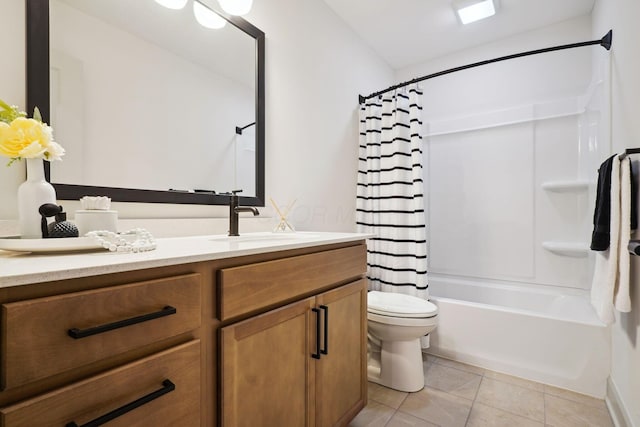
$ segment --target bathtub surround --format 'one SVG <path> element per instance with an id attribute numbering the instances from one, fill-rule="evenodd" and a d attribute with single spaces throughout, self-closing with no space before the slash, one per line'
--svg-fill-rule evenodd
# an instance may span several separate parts
<path id="1" fill-rule="evenodd" d="M 367 241 L 369 290 L 403 293 L 424 298 L 428 297 L 426 234 L 424 215 L 424 192 L 422 174 L 422 143 L 421 128 L 422 92 L 417 85 L 412 85 L 369 100 L 360 107 L 360 136 L 357 193 L 357 226 L 359 232 L 373 233 L 378 236 Z"/>
<path id="2" fill-rule="evenodd" d="M 599 128 L 597 119 L 584 118 L 592 75 L 591 56 L 593 50 L 608 55 L 609 51 L 595 46 L 525 57 L 458 72 L 423 82 L 423 90 L 430 97 L 423 110 L 425 125 L 425 182 L 429 236 L 429 273 L 494 281 L 585 290 L 586 297 L 592 276 L 590 270 L 585 233 L 590 233 L 593 204 L 588 203 L 587 186 L 575 186 L 570 192 L 560 193 L 547 190 L 545 184 L 561 181 L 584 182 L 594 173 L 587 155 L 592 150 L 600 150 L 600 140 L 587 133 Z M 397 79 L 433 73 L 459 65 L 539 47 L 591 39 L 590 19 L 586 17 L 543 28 L 399 71 Z M 575 256 L 558 255 L 544 248 L 544 242 L 582 244 L 583 250 Z M 600 86 L 593 84 L 593 100 L 602 98 Z"/>

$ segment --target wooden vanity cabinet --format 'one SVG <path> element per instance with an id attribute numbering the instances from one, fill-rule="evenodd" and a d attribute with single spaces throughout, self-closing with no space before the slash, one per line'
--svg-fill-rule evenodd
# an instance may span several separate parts
<path id="1" fill-rule="evenodd" d="M 223 293 L 228 288 L 247 288 L 245 293 L 249 308 L 234 304 L 234 313 L 255 309 L 254 305 L 271 304 L 271 296 L 260 298 L 248 288 L 263 289 L 277 283 L 280 295 L 290 296 L 302 290 L 316 294 L 237 322 L 221 328 L 221 419 L 223 427 L 292 426 L 345 426 L 366 404 L 367 389 L 366 370 L 366 282 L 361 277 L 366 267 L 364 246 L 352 247 L 242 267 L 251 273 L 252 280 L 238 283 L 234 280 L 247 275 L 226 274 L 222 271 L 220 287 Z M 223 296 L 221 313 L 230 313 L 224 306 L 227 299 Z M 324 263 L 316 262 L 321 257 Z"/>
<path id="2" fill-rule="evenodd" d="M 92 421 L 109 419 L 108 426 L 173 427 L 258 426 L 323 426 L 346 425 L 366 403 L 366 290 L 362 278 L 366 268 L 366 249 L 362 241 L 358 241 L 152 268 L 0 288 L 0 427 L 43 426 L 61 427 L 91 425 Z"/>

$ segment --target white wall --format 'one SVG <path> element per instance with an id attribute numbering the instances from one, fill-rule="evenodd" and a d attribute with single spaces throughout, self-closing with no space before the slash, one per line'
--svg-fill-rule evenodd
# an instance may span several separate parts
<path id="1" fill-rule="evenodd" d="M 613 152 L 620 152 L 627 148 L 640 147 L 640 60 L 638 51 L 638 40 L 640 40 L 640 27 L 637 20 L 640 15 L 640 3 L 636 0 L 597 0 L 593 14 L 593 25 L 594 37 L 601 37 L 608 29 L 613 29 L 613 43 L 611 53 L 611 137 Z M 612 330 L 612 361 L 610 398 L 613 394 L 618 397 L 622 404 L 621 421 L 630 426 L 640 426 L 640 349 L 640 258 L 632 257 L 631 287 L 632 293 L 632 313 L 618 315 Z"/>
<path id="2" fill-rule="evenodd" d="M 267 34 L 267 130 L 267 198 L 272 197 L 279 205 L 285 205 L 294 199 L 298 200 L 291 217 L 296 228 L 307 230 L 355 230 L 355 206 L 358 141 L 358 94 L 369 93 L 394 83 L 392 71 L 370 50 L 363 47 L 362 43 L 321 0 L 275 0 L 254 2 L 254 9 L 248 18 Z"/>
<path id="3" fill-rule="evenodd" d="M 357 121 L 358 93 L 368 93 L 393 83 L 393 72 L 320 0 L 275 0 L 271 1 L 257 1 L 247 19 L 265 32 L 267 53 L 266 70 L 266 186 L 267 206 L 270 196 L 281 205 L 297 200 L 291 219 L 298 230 L 354 231 L 358 132 Z M 0 62 L 3 67 L 3 77 L 0 81 L 0 97 L 24 106 L 24 7 L 21 0 L 0 3 L 0 33 L 13 42 L 6 44 Z M 175 218 L 225 216 L 228 212 L 223 207 L 127 204 L 120 203 L 113 206 L 120 211 L 120 218 Z M 0 167 L 1 196 L 0 221 L 17 218 L 15 190 L 25 173 L 14 165 L 10 171 Z M 78 204 L 66 201 L 65 208 L 69 213 L 78 208 Z M 212 232 L 208 227 L 201 232 Z M 268 207 L 264 212 L 270 214 Z"/>
<path id="4" fill-rule="evenodd" d="M 0 3 L 0 39 L 5 40 L 3 53 L 0 57 L 0 68 L 2 72 L 2 78 L 0 78 L 0 98 L 9 103 L 18 105 L 24 109 L 26 103 L 25 80 L 25 50 L 24 5 L 24 1 L 10 1 Z M 17 187 L 26 178 L 26 170 L 24 164 L 14 165 L 9 168 L 4 166 L 8 160 L 0 156 L 0 219 L 17 219 Z"/>
<path id="5" fill-rule="evenodd" d="M 542 190 L 542 184 L 552 181 L 578 180 L 581 167 L 580 162 L 579 113 L 584 107 L 583 97 L 591 81 L 591 57 L 594 46 L 520 58 L 453 73 L 423 82 L 424 98 L 423 118 L 427 145 L 425 152 L 425 184 L 428 194 L 430 273 L 501 281 L 581 289 L 589 289 L 589 266 L 586 248 L 590 233 L 587 227 L 591 209 L 587 204 L 587 192 L 559 194 Z M 406 80 L 452 67 L 529 50 L 591 39 L 591 18 L 585 16 L 466 50 L 397 72 L 399 80 Z M 580 243 L 585 249 L 581 258 L 561 255 L 543 249 L 543 242 Z"/>

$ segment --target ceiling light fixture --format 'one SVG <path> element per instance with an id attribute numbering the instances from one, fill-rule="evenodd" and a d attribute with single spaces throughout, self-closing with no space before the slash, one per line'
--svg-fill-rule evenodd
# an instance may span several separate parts
<path id="1" fill-rule="evenodd" d="M 493 0 L 474 0 L 472 1 L 461 1 L 454 3 L 454 7 L 462 24 L 467 24 L 495 15 L 496 9 Z"/>
<path id="2" fill-rule="evenodd" d="M 251 9 L 253 0 L 218 0 L 219 4 L 225 12 L 231 15 L 240 16 L 247 14 Z"/>
<path id="3" fill-rule="evenodd" d="M 194 15 L 196 19 L 199 24 L 206 28 L 213 29 L 218 29 L 223 28 L 226 24 L 226 20 L 221 17 L 212 10 L 197 0 L 194 0 L 193 5 L 193 9 Z"/>
<path id="4" fill-rule="evenodd" d="M 171 9 L 178 10 L 184 8 L 188 0 L 155 0 L 156 2 L 165 7 Z"/>

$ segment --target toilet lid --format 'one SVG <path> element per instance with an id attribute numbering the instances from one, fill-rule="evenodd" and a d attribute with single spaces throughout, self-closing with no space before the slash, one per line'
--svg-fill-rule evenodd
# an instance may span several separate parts
<path id="1" fill-rule="evenodd" d="M 396 317 L 415 318 L 432 317 L 438 314 L 438 308 L 433 303 L 417 297 L 397 293 L 372 291 L 368 292 L 368 311 L 372 313 Z"/>

